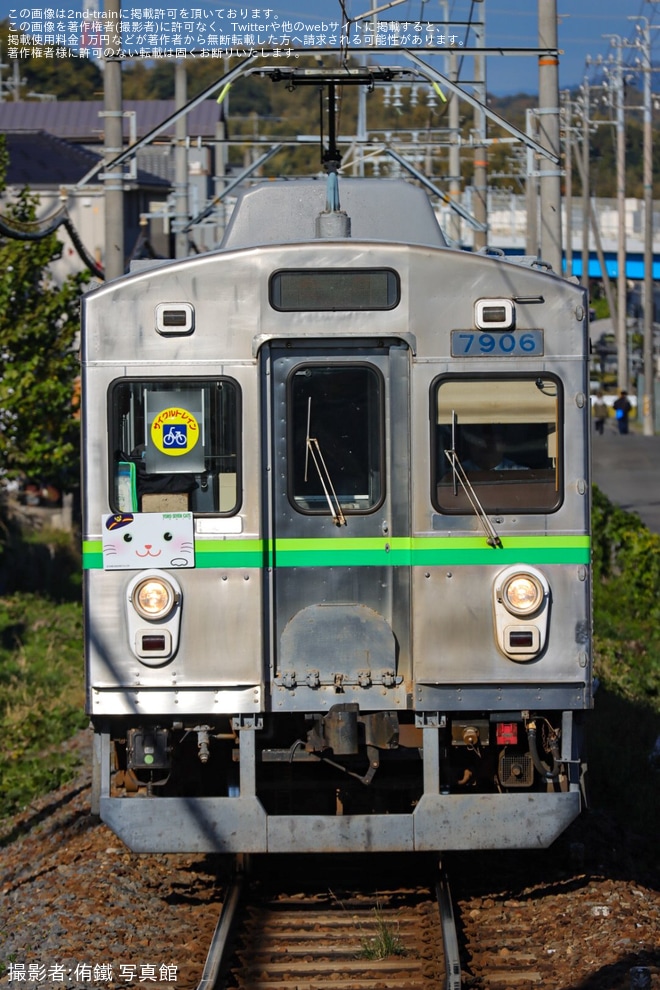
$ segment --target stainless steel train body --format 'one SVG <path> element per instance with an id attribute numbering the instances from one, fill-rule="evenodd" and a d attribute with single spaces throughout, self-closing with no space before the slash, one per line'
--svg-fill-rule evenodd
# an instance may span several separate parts
<path id="1" fill-rule="evenodd" d="M 591 705 L 589 413 L 583 290 L 543 268 L 447 247 L 425 193 L 403 181 L 341 180 L 343 217 L 327 217 L 325 184 L 312 180 L 259 184 L 240 198 L 221 248 L 210 254 L 145 269 L 105 285 L 85 298 L 83 328 L 85 592 L 88 709 L 95 727 L 95 800 L 103 819 L 133 850 L 271 852 L 440 850 L 547 846 L 580 811 L 582 716 Z"/>

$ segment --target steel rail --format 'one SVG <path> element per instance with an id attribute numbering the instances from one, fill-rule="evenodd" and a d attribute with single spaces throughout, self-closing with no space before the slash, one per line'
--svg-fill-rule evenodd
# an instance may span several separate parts
<path id="1" fill-rule="evenodd" d="M 453 909 L 447 876 L 440 863 L 440 877 L 436 885 L 436 894 L 439 910 L 442 931 L 443 945 L 445 959 L 446 981 L 445 986 L 447 990 L 461 990 L 461 967 L 457 936 Z"/>
<path id="2" fill-rule="evenodd" d="M 243 877 L 239 875 L 235 877 L 227 892 L 218 921 L 213 935 L 200 982 L 196 990 L 214 990 L 216 985 L 227 947 L 230 932 L 236 916 L 243 889 Z"/>

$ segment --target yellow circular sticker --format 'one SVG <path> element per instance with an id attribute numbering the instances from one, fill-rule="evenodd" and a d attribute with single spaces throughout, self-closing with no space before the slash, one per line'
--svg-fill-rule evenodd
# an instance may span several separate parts
<path id="1" fill-rule="evenodd" d="M 151 439 L 158 450 L 167 455 L 178 456 L 189 453 L 197 443 L 200 434 L 198 422 L 191 413 L 180 407 L 171 407 L 163 410 L 156 416 L 151 425 Z"/>

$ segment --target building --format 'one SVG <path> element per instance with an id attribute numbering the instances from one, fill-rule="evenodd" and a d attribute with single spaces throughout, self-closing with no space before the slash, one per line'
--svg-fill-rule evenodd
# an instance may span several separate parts
<path id="1" fill-rule="evenodd" d="M 79 183 L 103 158 L 103 105 L 101 101 L 0 102 L 0 130 L 5 136 L 9 162 L 4 200 L 11 200 L 21 188 L 28 186 L 39 198 L 38 219 L 49 217 L 65 202 L 72 223 L 88 253 L 102 268 L 105 231 L 103 184 L 100 169 L 89 182 Z M 171 233 L 168 215 L 175 183 L 174 126 L 137 155 L 137 161 L 124 166 L 124 248 L 127 259 L 143 256 L 171 256 Z M 215 101 L 205 101 L 188 114 L 188 196 L 191 210 L 202 209 L 212 189 L 213 163 L 213 142 L 217 134 L 220 111 Z M 174 100 L 125 101 L 123 107 L 125 147 L 151 132 L 174 112 Z M 64 244 L 63 258 L 56 268 L 58 278 L 80 269 L 82 264 L 77 249 L 64 229 L 60 226 L 58 233 Z"/>

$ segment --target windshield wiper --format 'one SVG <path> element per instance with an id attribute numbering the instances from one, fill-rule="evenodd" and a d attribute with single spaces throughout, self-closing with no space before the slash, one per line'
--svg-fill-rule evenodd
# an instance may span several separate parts
<path id="1" fill-rule="evenodd" d="M 310 437 L 311 407 L 311 396 L 308 400 L 307 430 L 306 435 L 306 451 L 304 481 L 308 481 L 308 466 L 310 454 L 316 468 L 333 521 L 337 526 L 346 525 L 346 520 L 319 445 L 318 439 Z"/>
<path id="2" fill-rule="evenodd" d="M 452 467 L 454 482 L 454 494 L 457 494 L 456 479 L 460 483 L 476 516 L 480 522 L 485 534 L 488 545 L 502 549 L 503 544 L 479 500 L 473 488 L 461 463 L 455 448 L 456 444 L 455 431 L 457 423 L 457 414 L 452 410 L 452 448 L 445 451 L 445 455 L 449 461 Z"/>

